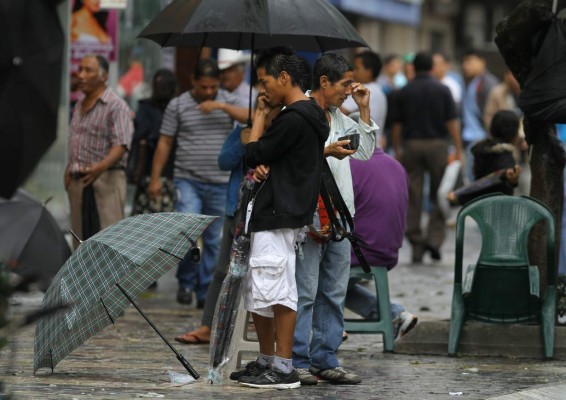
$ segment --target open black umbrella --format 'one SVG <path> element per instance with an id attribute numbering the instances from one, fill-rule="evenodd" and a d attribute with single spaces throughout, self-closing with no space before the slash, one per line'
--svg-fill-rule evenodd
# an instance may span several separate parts
<path id="1" fill-rule="evenodd" d="M 152 40 L 165 47 L 180 46 L 206 46 L 218 48 L 241 49 L 252 49 L 252 58 L 254 50 L 284 45 L 293 47 L 298 50 L 321 52 L 348 47 L 369 47 L 342 13 L 326 0 L 175 0 L 163 10 L 142 30 L 138 37 Z M 250 86 L 250 95 L 249 106 L 251 115 L 252 88 Z"/>
<path id="2" fill-rule="evenodd" d="M 56 10 L 56 5 L 60 0 L 33 1 L 29 0 L 1 0 L 0 5 L 0 81 L 0 148 L 0 197 L 9 198 L 31 173 L 39 160 L 56 138 L 57 121 L 64 54 L 64 36 Z"/>
<path id="3" fill-rule="evenodd" d="M 235 49 L 257 49 L 266 48 L 276 45 L 287 45 L 299 50 L 312 51 L 323 51 L 351 47 L 369 47 L 339 10 L 325 0 L 175 0 L 164 9 L 144 28 L 138 37 L 150 39 L 165 47 L 170 46 L 205 46 Z"/>
<path id="4" fill-rule="evenodd" d="M 11 200 L 0 200 L 0 262 L 3 261 L 9 266 L 11 270 L 19 275 L 26 281 L 38 282 L 41 290 L 46 291 L 52 279 L 57 273 L 71 254 L 70 249 L 61 230 L 52 216 L 45 206 L 20 189 Z"/>

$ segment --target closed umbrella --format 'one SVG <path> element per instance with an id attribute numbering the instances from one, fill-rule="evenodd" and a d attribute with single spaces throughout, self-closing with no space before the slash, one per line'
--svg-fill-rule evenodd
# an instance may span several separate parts
<path id="1" fill-rule="evenodd" d="M 215 217 L 181 213 L 154 213 L 135 216 L 122 220 L 98 233 L 82 243 L 61 269 L 53 281 L 44 298 L 42 308 L 48 309 L 58 304 L 69 304 L 70 308 L 65 312 L 40 320 L 36 326 L 34 366 L 34 372 L 42 367 L 53 368 L 65 357 L 89 338 L 116 320 L 131 302 L 138 308 L 134 301 L 135 297 L 174 266 L 185 254 Z M 148 320 L 150 324 L 172 349 L 188 371 L 197 379 L 198 375 L 186 361 L 160 333 L 153 323 Z"/>

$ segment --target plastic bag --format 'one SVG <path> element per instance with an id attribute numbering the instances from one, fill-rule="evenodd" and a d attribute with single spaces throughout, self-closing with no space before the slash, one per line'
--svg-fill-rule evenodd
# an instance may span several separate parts
<path id="1" fill-rule="evenodd" d="M 242 222 L 237 229 L 234 241 L 231 249 L 230 266 L 229 271 L 223 283 L 217 303 L 212 326 L 208 379 L 210 383 L 217 384 L 222 383 L 224 369 L 235 353 L 235 348 L 232 338 L 240 303 L 245 285 L 245 279 L 248 269 L 248 260 L 250 248 L 250 237 L 241 233 L 244 224 Z"/>

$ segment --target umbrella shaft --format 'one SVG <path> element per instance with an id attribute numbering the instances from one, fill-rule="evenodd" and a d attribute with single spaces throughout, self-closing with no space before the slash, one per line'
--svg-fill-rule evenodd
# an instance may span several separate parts
<path id="1" fill-rule="evenodd" d="M 120 285 L 121 284 L 116 283 L 116 285 L 125 296 L 137 310 L 150 325 L 157 333 L 162 339 L 166 341 L 166 342 L 173 351 L 176 351 L 166 340 L 165 338 L 160 331 L 147 316 L 134 300 Z"/>
<path id="2" fill-rule="evenodd" d="M 120 284 L 116 283 L 116 285 L 118 288 L 137 310 L 142 316 L 176 355 L 178 359 L 188 372 L 197 380 L 200 376 L 181 354 L 172 346 L 168 340 L 164 337 L 160 331 L 147 316 L 130 295 L 122 288 Z"/>

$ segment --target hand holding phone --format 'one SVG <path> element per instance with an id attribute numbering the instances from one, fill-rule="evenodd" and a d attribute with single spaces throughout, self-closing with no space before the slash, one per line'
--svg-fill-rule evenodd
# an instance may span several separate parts
<path id="1" fill-rule="evenodd" d="M 338 138 L 338 141 L 346 140 L 350 140 L 350 143 L 346 144 L 347 145 L 341 146 L 345 149 L 350 150 L 357 150 L 359 146 L 360 139 L 360 135 L 358 134 L 351 134 Z"/>

